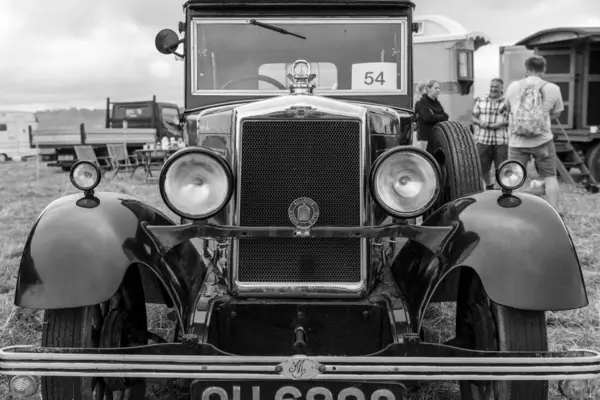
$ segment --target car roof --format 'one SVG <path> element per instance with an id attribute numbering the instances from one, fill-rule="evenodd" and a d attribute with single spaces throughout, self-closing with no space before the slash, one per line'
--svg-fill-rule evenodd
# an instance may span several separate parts
<path id="1" fill-rule="evenodd" d="M 251 8 L 266 5 L 279 5 L 308 6 L 313 5 L 321 7 L 332 6 L 371 6 L 369 7 L 383 6 L 387 7 L 392 6 L 406 6 L 415 7 L 414 1 L 408 0 L 259 0 L 250 2 L 238 0 L 188 0 L 183 7 L 205 6 L 203 7 L 216 6 L 243 6 Z"/>

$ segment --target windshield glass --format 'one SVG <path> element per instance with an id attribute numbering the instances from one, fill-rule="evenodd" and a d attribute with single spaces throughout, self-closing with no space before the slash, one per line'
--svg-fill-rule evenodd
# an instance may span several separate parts
<path id="1" fill-rule="evenodd" d="M 179 110 L 175 108 L 169 107 L 161 107 L 161 117 L 163 125 L 167 130 L 171 136 L 179 136 L 180 132 L 179 127 Z"/>
<path id="2" fill-rule="evenodd" d="M 162 107 L 161 114 L 163 121 L 174 125 L 178 125 L 179 123 L 179 110 L 175 108 L 167 107 Z"/>
<path id="3" fill-rule="evenodd" d="M 192 78 L 192 91 L 196 93 L 251 94 L 287 91 L 291 82 L 287 77 L 294 62 L 299 59 L 309 61 L 311 72 L 318 76 L 312 83 L 316 85 L 315 92 L 332 92 L 336 94 L 364 92 L 380 94 L 401 94 L 406 92 L 406 19 L 278 19 L 262 18 L 257 20 L 305 37 L 306 39 L 284 34 L 251 24 L 249 19 L 205 20 L 193 20 L 192 33 L 194 54 Z"/>

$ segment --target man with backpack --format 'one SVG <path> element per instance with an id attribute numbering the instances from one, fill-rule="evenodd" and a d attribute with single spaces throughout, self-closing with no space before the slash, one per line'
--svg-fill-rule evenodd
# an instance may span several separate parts
<path id="1" fill-rule="evenodd" d="M 546 81 L 542 77 L 546 70 L 546 60 L 540 56 L 532 56 L 525 61 L 526 78 L 511 83 L 505 93 L 507 107 L 510 112 L 508 129 L 509 135 L 508 159 L 517 160 L 526 166 L 532 156 L 541 177 L 545 181 L 546 193 L 549 202 L 558 211 L 559 195 L 560 190 L 557 178 L 557 157 L 551 129 L 551 119 L 558 118 L 564 109 L 564 105 L 560 89 L 556 84 Z"/>

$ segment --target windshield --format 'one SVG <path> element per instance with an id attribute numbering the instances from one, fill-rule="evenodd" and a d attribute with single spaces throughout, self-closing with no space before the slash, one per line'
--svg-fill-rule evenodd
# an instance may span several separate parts
<path id="1" fill-rule="evenodd" d="M 179 123 L 179 110 L 175 108 L 166 107 L 162 107 L 161 114 L 163 121 L 174 125 L 178 125 Z"/>
<path id="2" fill-rule="evenodd" d="M 205 20 L 193 20 L 192 33 L 194 54 L 192 78 L 192 93 L 250 94 L 255 96 L 258 92 L 266 94 L 287 91 L 291 82 L 287 77 L 294 62 L 300 59 L 308 61 L 316 78 L 312 83 L 316 85 L 315 93 L 328 92 L 356 94 L 362 92 L 377 94 L 402 94 L 406 92 L 406 19 L 297 19 L 289 20 L 261 18 L 257 22 L 273 25 L 306 38 L 281 33 L 252 24 L 249 19 Z"/>
<path id="3" fill-rule="evenodd" d="M 179 121 L 179 111 L 177 108 L 167 107 L 161 107 L 161 117 L 163 124 L 163 126 L 167 129 L 169 136 L 180 136 Z"/>

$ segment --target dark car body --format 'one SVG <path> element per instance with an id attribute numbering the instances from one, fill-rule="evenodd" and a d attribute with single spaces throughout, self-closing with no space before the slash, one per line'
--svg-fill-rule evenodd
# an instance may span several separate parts
<path id="1" fill-rule="evenodd" d="M 252 394 L 256 386 L 277 398 L 285 393 L 324 393 L 321 386 L 343 391 L 351 382 L 365 382 L 364 393 L 392 392 L 399 381 L 503 379 L 590 379 L 600 372 L 600 354 L 590 350 L 573 353 L 480 351 L 424 342 L 420 331 L 430 303 L 457 300 L 459 270 L 474 270 L 492 302 L 519 310 L 564 310 L 585 307 L 588 302 L 577 252 L 562 219 L 549 203 L 533 195 L 508 190 L 473 192 L 433 208 L 420 226 L 410 217 L 393 216 L 378 199 L 373 174 L 382 159 L 398 152 L 413 152 L 430 161 L 434 157 L 412 149 L 411 1 L 214 1 L 198 0 L 185 3 L 186 21 L 179 28 L 187 33 L 184 41 L 186 64 L 185 115 L 190 146 L 177 152 L 164 165 L 159 188 L 167 206 L 176 211 L 175 197 L 168 193 L 168 172 L 190 154 L 210 158 L 221 164 L 230 182 L 227 203 L 215 214 L 201 219 L 178 211 L 182 221 L 174 222 L 157 209 L 130 195 L 89 191 L 60 198 L 49 205 L 37 219 L 25 245 L 15 292 L 16 306 L 49 309 L 87 306 L 107 301 L 118 290 L 129 270 L 139 271 L 146 303 L 163 303 L 169 307 L 182 335 L 177 342 L 135 347 L 61 350 L 46 348 L 38 352 L 20 347 L 0 351 L 0 367 L 14 375 L 32 374 L 53 375 L 51 363 L 60 361 L 60 374 L 84 376 L 93 363 L 97 376 L 176 379 L 191 383 L 191 397 L 229 391 L 242 384 Z M 403 54 L 387 55 L 401 67 L 395 87 L 372 92 L 350 89 L 349 66 L 340 62 L 340 84 L 329 92 L 313 90 L 300 72 L 290 77 L 291 85 L 277 92 L 257 89 L 223 90 L 215 77 L 231 83 L 226 66 L 199 73 L 195 61 L 201 52 L 190 38 L 204 27 L 191 28 L 198 17 L 215 24 L 228 19 L 291 19 L 298 18 L 400 18 L 403 22 L 388 37 L 404 37 Z M 263 35 L 262 28 L 253 26 L 247 35 Z M 309 209 L 310 218 L 300 219 L 299 208 Z M 205 248 L 193 245 L 196 238 L 204 238 Z M 203 91 L 194 85 L 208 76 Z M 212 41 L 209 29 L 202 39 Z M 275 37 L 288 35 L 264 30 Z M 300 32 L 310 38 L 310 29 Z"/>

